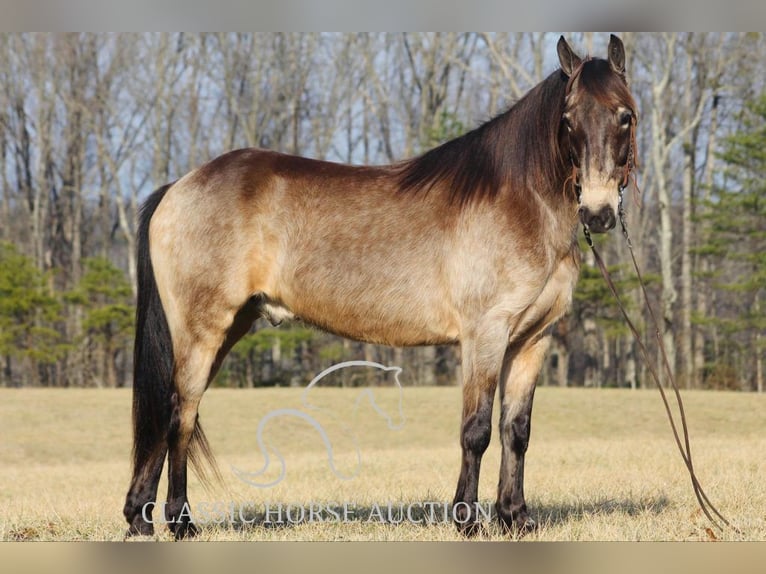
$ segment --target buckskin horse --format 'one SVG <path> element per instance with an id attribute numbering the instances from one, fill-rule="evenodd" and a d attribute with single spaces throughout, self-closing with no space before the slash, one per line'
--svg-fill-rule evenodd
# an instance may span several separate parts
<path id="1" fill-rule="evenodd" d="M 521 534 L 534 527 L 524 499 L 523 478 L 535 384 L 550 342 L 550 326 L 569 310 L 579 270 L 578 224 L 597 234 L 615 226 L 620 195 L 634 166 L 636 106 L 626 81 L 624 45 L 612 34 L 606 59 L 578 57 L 562 36 L 557 46 L 560 67 L 502 114 L 467 133 L 409 160 L 385 166 L 342 165 L 258 149 L 243 149 L 224 154 L 153 193 L 141 207 L 138 234 L 138 295 L 133 393 L 133 474 L 124 509 L 129 535 L 154 533 L 149 503 L 155 500 L 165 458 L 169 459 L 166 521 L 177 539 L 197 532 L 187 512 L 187 464 L 213 458 L 198 419 L 199 402 L 229 350 L 260 316 L 277 323 L 289 317 L 351 339 L 395 346 L 460 343 L 462 360 L 462 460 L 454 502 L 458 529 L 469 535 L 479 528 L 475 513 L 481 458 L 490 441 L 494 395 L 499 386 L 501 461 L 496 510 L 501 525 Z"/>

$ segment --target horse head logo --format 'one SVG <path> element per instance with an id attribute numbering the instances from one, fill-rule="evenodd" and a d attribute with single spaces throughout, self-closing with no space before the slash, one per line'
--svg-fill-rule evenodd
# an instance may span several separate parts
<path id="1" fill-rule="evenodd" d="M 335 476 L 342 480 L 349 480 L 359 475 L 362 460 L 359 444 L 353 429 L 348 425 L 342 425 L 343 431 L 353 444 L 356 456 L 356 463 L 351 473 L 344 473 L 337 467 L 333 445 L 328 433 L 314 414 L 324 410 L 310 402 L 309 395 L 312 389 L 316 386 L 328 375 L 336 371 L 352 367 L 370 367 L 393 373 L 396 387 L 398 391 L 397 400 L 397 413 L 393 416 L 380 407 L 371 388 L 366 388 L 360 391 L 354 403 L 354 413 L 358 410 L 365 398 L 375 412 L 386 421 L 388 428 L 392 430 L 400 430 L 406 424 L 402 406 L 402 387 L 399 379 L 402 369 L 396 366 L 390 367 L 374 362 L 361 360 L 343 362 L 332 366 L 319 373 L 309 384 L 301 394 L 302 409 L 288 408 L 272 410 L 262 417 L 257 427 L 256 436 L 258 448 L 264 459 L 262 467 L 256 471 L 248 472 L 232 466 L 232 470 L 239 479 L 252 486 L 259 488 L 269 488 L 277 485 L 284 479 L 286 472 L 286 462 L 278 449 L 267 444 L 264 435 L 267 426 L 271 421 L 284 417 L 296 418 L 307 423 L 316 430 L 326 450 L 329 467 Z M 271 480 L 264 478 L 272 465 L 272 456 L 278 460 L 280 467 L 279 475 Z"/>

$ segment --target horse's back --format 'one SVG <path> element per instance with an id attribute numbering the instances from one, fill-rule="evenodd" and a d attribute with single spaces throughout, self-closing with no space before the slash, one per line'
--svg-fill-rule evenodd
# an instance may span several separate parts
<path id="1" fill-rule="evenodd" d="M 187 299 L 185 307 L 193 306 L 191 293 L 222 298 L 235 307 L 255 295 L 262 297 L 273 315 L 295 316 L 333 332 L 361 340 L 402 345 L 456 341 L 458 328 L 447 294 L 444 266 L 450 228 L 448 217 L 439 213 L 432 199 L 396 193 L 393 168 L 349 166 L 248 148 L 223 155 L 186 175 L 171 187 L 152 221 L 152 255 L 164 269 L 164 279 L 176 298 Z"/>

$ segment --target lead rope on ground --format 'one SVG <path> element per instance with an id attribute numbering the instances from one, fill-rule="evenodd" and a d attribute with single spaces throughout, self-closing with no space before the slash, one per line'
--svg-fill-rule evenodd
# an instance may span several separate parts
<path id="1" fill-rule="evenodd" d="M 649 300 L 644 281 L 639 268 L 625 222 L 622 192 L 624 188 L 621 185 L 618 212 L 623 235 L 626 241 L 643 296 L 644 301 L 649 311 L 661 355 L 665 373 L 674 392 L 679 412 L 684 439 L 682 443 L 665 391 L 638 330 L 628 314 L 617 291 L 613 281 L 600 255 L 593 242 L 587 225 L 583 224 L 584 236 L 593 254 L 600 271 L 617 303 L 618 307 L 635 339 L 649 371 L 660 393 L 677 446 L 688 471 L 699 507 L 711 523 L 722 532 L 723 528 L 713 516 L 714 515 L 727 527 L 741 535 L 742 531 L 725 518 L 710 501 L 703 489 L 695 473 L 692 460 L 689 436 L 685 413 L 680 393 L 671 369 L 657 319 Z"/>

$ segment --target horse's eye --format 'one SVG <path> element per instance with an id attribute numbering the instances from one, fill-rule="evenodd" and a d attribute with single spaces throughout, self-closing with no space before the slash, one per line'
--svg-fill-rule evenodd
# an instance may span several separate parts
<path id="1" fill-rule="evenodd" d="M 620 113 L 619 119 L 620 127 L 625 128 L 630 127 L 632 120 L 632 114 L 628 111 L 624 111 Z"/>

